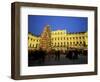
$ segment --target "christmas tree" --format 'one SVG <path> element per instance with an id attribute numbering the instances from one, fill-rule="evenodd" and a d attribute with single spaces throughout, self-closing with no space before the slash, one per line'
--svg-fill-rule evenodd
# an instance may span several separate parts
<path id="1" fill-rule="evenodd" d="M 40 48 L 44 49 L 42 50 L 50 51 L 51 49 L 51 33 L 50 26 L 48 25 L 46 25 L 41 35 L 40 46 Z"/>

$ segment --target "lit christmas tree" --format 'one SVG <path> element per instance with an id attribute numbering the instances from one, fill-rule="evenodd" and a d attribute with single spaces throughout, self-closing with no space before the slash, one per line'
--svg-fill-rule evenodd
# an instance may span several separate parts
<path id="1" fill-rule="evenodd" d="M 48 26 L 47 24 L 43 31 L 41 35 L 40 46 L 40 48 L 44 49 L 42 50 L 50 51 L 51 49 L 51 32 L 49 24 Z"/>

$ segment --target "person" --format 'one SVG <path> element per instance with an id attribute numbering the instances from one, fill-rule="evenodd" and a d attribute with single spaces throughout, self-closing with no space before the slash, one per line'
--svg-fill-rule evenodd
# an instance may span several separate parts
<path id="1" fill-rule="evenodd" d="M 55 52 L 55 60 L 60 60 L 60 51 L 58 50 L 56 51 Z"/>

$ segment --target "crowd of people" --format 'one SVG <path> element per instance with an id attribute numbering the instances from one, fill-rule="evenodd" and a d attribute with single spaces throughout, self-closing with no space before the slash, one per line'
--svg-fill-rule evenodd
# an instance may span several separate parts
<path id="1" fill-rule="evenodd" d="M 63 51 L 61 50 L 52 50 L 47 52 L 47 51 L 40 49 L 38 50 L 31 51 L 33 50 L 29 51 L 28 52 L 28 59 L 29 63 L 28 61 L 29 65 L 29 66 L 35 64 L 39 64 L 37 65 L 42 64 L 44 64 L 45 61 L 51 61 L 53 58 L 55 61 L 59 61 L 61 59 L 61 55 L 66 55 L 63 57 L 70 59 L 78 59 L 79 55 L 87 55 L 87 50 L 78 50 L 76 49 Z"/>

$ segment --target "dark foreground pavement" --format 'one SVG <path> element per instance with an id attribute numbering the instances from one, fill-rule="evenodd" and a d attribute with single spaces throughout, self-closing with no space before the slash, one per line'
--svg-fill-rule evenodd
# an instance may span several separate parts
<path id="1" fill-rule="evenodd" d="M 29 62 L 28 63 L 29 66 L 41 66 L 54 65 L 68 65 L 81 64 L 87 64 L 87 60 L 88 62 L 87 57 L 88 56 L 83 55 L 79 55 L 77 59 L 70 59 L 65 56 L 67 55 L 60 55 L 60 58 L 58 59 L 54 56 L 47 56 L 44 61 L 38 60 L 34 60 L 36 61 L 32 60 L 34 61 L 30 60 L 32 61 L 28 60 Z"/>

